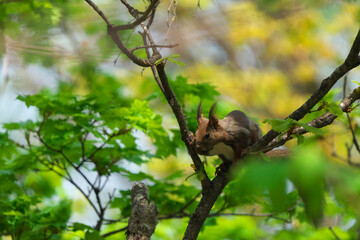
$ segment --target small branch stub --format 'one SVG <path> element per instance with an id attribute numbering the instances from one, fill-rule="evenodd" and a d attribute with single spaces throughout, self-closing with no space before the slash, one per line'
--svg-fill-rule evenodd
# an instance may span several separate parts
<path id="1" fill-rule="evenodd" d="M 127 236 L 127 240 L 150 240 L 151 235 L 154 233 L 157 223 L 158 223 L 157 216 L 159 212 L 157 206 L 151 201 L 149 205 L 149 191 L 146 185 L 140 182 L 141 183 L 135 183 L 132 188 L 131 199 L 132 197 L 132 210 L 130 218 L 128 222 Z"/>

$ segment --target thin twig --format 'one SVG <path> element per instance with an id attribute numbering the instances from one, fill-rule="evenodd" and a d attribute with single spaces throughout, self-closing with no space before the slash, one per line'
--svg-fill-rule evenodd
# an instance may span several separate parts
<path id="1" fill-rule="evenodd" d="M 148 19 L 147 28 L 149 29 L 151 26 L 154 20 L 156 11 L 157 8 L 154 8 L 150 15 Z"/>
<path id="2" fill-rule="evenodd" d="M 346 112 L 346 114 L 349 124 L 349 128 L 352 135 L 352 141 L 356 148 L 359 153 L 360 153 L 360 147 L 355 134 L 356 130 L 354 129 L 353 128 L 350 115 L 349 116 L 349 112 Z M 346 93 L 348 78 L 348 74 L 346 74 L 344 78 L 343 89 L 343 94 L 344 98 L 346 97 Z"/>
<path id="3" fill-rule="evenodd" d="M 43 114 L 43 119 L 36 133 L 40 142 L 48 149 L 61 155 L 71 167 L 75 169 L 89 185 L 94 191 L 98 203 L 99 211 L 95 206 L 95 205 L 90 199 L 90 195 L 91 191 L 89 191 L 89 194 L 85 194 L 85 193 L 80 187 L 72 178 L 68 170 L 64 164 L 64 169 L 66 172 L 68 176 L 67 180 L 75 186 L 86 198 L 95 211 L 99 218 L 98 222 L 95 228 L 99 231 L 102 223 L 105 210 L 102 206 L 100 198 L 98 189 L 94 186 L 81 170 L 74 165 L 71 160 L 67 157 L 61 149 L 56 149 L 47 144 L 43 138 L 41 136 L 41 131 L 44 124 L 48 116 L 44 112 Z"/>
<path id="4" fill-rule="evenodd" d="M 209 217 L 231 216 L 239 216 L 260 217 L 267 217 L 272 218 L 283 221 L 287 223 L 291 222 L 289 221 L 291 220 L 279 217 L 275 215 L 282 213 L 282 212 L 276 212 L 272 213 L 218 213 L 210 214 Z M 164 216 L 159 216 L 158 219 L 159 220 L 174 219 L 178 219 L 183 218 L 190 217 L 193 215 L 182 212 L 183 213 L 176 214 L 178 215 L 171 214 Z M 102 235 L 102 237 L 107 237 L 114 234 L 124 231 L 128 228 L 126 227 L 119 229 Z M 284 212 L 289 212 L 295 209 L 298 204 L 297 204 L 292 207 L 288 209 Z"/>
<path id="5" fill-rule="evenodd" d="M 106 141 L 105 141 L 97 148 L 86 158 L 88 159 L 92 159 L 96 153 L 102 149 L 111 139 L 117 136 L 119 136 L 127 133 L 131 131 L 131 129 L 128 129 L 124 128 L 122 129 L 121 129 L 117 132 L 110 135 Z"/>
<path id="6" fill-rule="evenodd" d="M 136 29 L 132 29 L 124 45 L 126 46 L 131 38 L 135 30 Z M 120 50 L 120 52 L 116 58 L 113 63 L 115 64 L 113 65 L 115 65 L 120 56 L 122 52 Z"/>
<path id="7" fill-rule="evenodd" d="M 184 205 L 178 212 L 182 212 L 194 202 L 201 194 L 201 192 L 199 192 L 199 193 Z"/>
<path id="8" fill-rule="evenodd" d="M 150 43 L 150 45 L 147 45 L 151 47 L 153 51 L 153 55 L 157 55 L 161 57 L 156 47 L 156 45 L 149 30 L 149 28 L 151 24 L 148 24 L 147 26 L 142 22 L 139 23 L 143 29 Z M 128 4 L 126 0 L 121 0 L 121 1 L 127 8 L 129 13 L 136 19 L 140 18 L 139 17 L 139 11 L 133 7 L 129 4 Z M 153 11 L 157 8 L 154 8 L 152 12 L 155 12 Z M 130 50 L 130 52 L 134 52 L 132 51 Z M 148 57 L 149 59 L 151 58 L 149 57 Z M 146 45 L 145 47 L 147 47 Z"/>
<path id="9" fill-rule="evenodd" d="M 110 236 L 123 231 L 127 230 L 127 226 L 125 227 L 124 227 L 120 229 L 109 232 L 101 235 L 101 237 L 105 238 L 106 237 Z"/>
<path id="10" fill-rule="evenodd" d="M 353 128 L 352 123 L 350 116 L 350 115 L 347 111 L 346 114 L 349 124 L 349 128 L 352 135 L 352 141 L 355 146 L 356 150 L 360 153 L 360 147 L 356 137 L 356 130 Z"/>
<path id="11" fill-rule="evenodd" d="M 346 91 L 348 79 L 348 75 L 347 73 L 344 77 L 343 86 L 343 98 L 347 97 L 346 96 Z"/>
<path id="12" fill-rule="evenodd" d="M 172 44 L 174 45 L 169 44 L 171 45 L 153 45 L 141 46 L 135 47 L 131 49 L 128 50 L 131 52 L 133 52 L 140 49 L 149 48 L 159 47 L 162 48 L 173 48 L 178 46 L 178 44 Z"/>
<path id="13" fill-rule="evenodd" d="M 95 3 L 92 2 L 92 0 L 85 0 L 99 15 L 106 23 L 108 25 L 112 24 L 110 22 L 104 14 Z"/>
<path id="14" fill-rule="evenodd" d="M 62 150 L 56 149 L 48 145 L 41 136 L 40 131 L 39 129 L 37 132 L 36 131 L 39 140 L 46 148 L 54 152 L 56 152 L 60 154 L 66 161 L 66 162 L 70 164 L 70 166 L 74 168 L 85 180 L 90 186 L 92 186 L 91 182 L 89 180 L 84 174 L 83 172 L 78 169 L 64 153 Z"/>
<path id="15" fill-rule="evenodd" d="M 177 4 L 177 0 L 171 0 L 170 3 L 170 4 L 167 10 L 167 26 L 168 28 L 165 37 L 165 41 L 167 40 L 170 32 L 171 27 L 173 23 L 177 18 L 176 12 Z M 172 16 L 170 21 L 169 22 L 170 12 L 170 8 L 172 11 Z"/>
<path id="16" fill-rule="evenodd" d="M 337 240 L 342 240 L 340 238 L 335 232 L 331 226 L 328 227 L 328 228 L 332 233 Z"/>
<path id="17" fill-rule="evenodd" d="M 156 67 L 153 65 L 152 64 L 151 68 L 154 78 L 160 89 L 165 96 L 165 94 L 164 89 L 162 85 L 156 70 Z M 142 33 L 140 32 L 141 37 L 142 35 L 144 46 L 148 46 L 146 35 L 146 33 L 144 32 Z M 145 48 L 146 53 L 148 58 L 150 58 L 150 55 L 149 48 Z"/>
<path id="18" fill-rule="evenodd" d="M 177 211 L 166 216 L 160 217 L 158 218 L 161 219 L 166 219 L 166 217 L 171 218 L 171 217 L 182 216 L 187 216 L 184 212 L 184 210 L 190 206 L 201 194 L 201 192 L 200 192 L 195 196 L 183 206 Z"/>
<path id="19" fill-rule="evenodd" d="M 79 141 L 81 144 L 81 152 L 82 158 L 81 156 L 81 161 L 76 167 L 76 168 L 80 168 L 85 162 L 86 161 L 85 152 L 86 152 L 85 147 L 85 142 L 88 136 L 89 132 L 86 132 L 86 133 L 83 137 L 79 139 Z"/>
<path id="20" fill-rule="evenodd" d="M 113 41 L 121 51 L 123 53 L 136 64 L 143 67 L 148 67 L 152 65 L 158 59 L 156 58 L 149 60 L 145 60 L 138 57 L 129 51 L 129 50 L 125 45 L 121 39 L 119 35 L 118 31 L 121 30 L 133 29 L 147 18 L 151 12 L 156 7 L 159 2 L 159 0 L 152 1 L 148 8 L 147 9 L 144 13 L 132 23 L 126 25 L 116 26 L 112 24 L 111 23 L 99 8 L 99 7 L 90 0 L 85 0 L 102 18 L 105 22 L 107 26 L 107 30 L 108 34 L 112 39 Z"/>
<path id="21" fill-rule="evenodd" d="M 116 31 L 123 30 L 127 30 L 132 29 L 139 25 L 141 23 L 145 21 L 154 9 L 156 9 L 157 6 L 160 2 L 160 0 L 153 0 L 155 1 L 151 1 L 150 5 L 148 7 L 145 11 L 141 16 L 137 17 L 135 21 L 129 24 L 124 25 L 114 26 L 114 30 Z M 139 11 L 138 11 L 139 13 L 141 12 Z M 125 0 L 121 0 L 123 1 Z"/>
<path id="22" fill-rule="evenodd" d="M 66 171 L 69 177 L 66 177 L 63 175 L 57 172 L 57 171 L 53 169 L 51 170 L 60 176 L 64 178 L 72 184 L 77 189 L 78 189 L 85 198 L 89 203 L 94 210 L 97 215 L 100 216 L 100 213 L 93 202 L 91 201 L 89 197 L 80 187 L 72 178 L 66 168 Z"/>
<path id="23" fill-rule="evenodd" d="M 291 220 L 279 217 L 277 217 L 275 213 L 220 213 L 218 214 L 210 214 L 209 217 L 222 216 L 242 216 L 259 217 L 265 217 L 272 218 L 283 221 L 287 223 L 291 223 Z"/>

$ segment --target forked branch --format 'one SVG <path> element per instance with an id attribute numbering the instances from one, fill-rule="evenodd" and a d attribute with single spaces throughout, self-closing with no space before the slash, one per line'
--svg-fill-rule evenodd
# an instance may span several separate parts
<path id="1" fill-rule="evenodd" d="M 308 133 L 308 131 L 302 127 L 299 127 L 295 129 L 290 133 L 286 133 L 279 139 L 275 139 L 265 148 L 261 151 L 268 151 L 276 147 L 281 146 L 287 142 L 288 140 L 292 139 L 294 134 L 301 135 Z M 306 124 L 310 126 L 317 128 L 322 128 L 329 125 L 333 123 L 333 122 L 338 116 L 333 114 L 329 112 L 328 112 Z M 348 110 L 349 110 L 351 106 L 355 101 L 360 99 L 360 87 L 358 87 L 348 96 L 343 99 L 339 106 L 342 111 L 348 114 Z"/>
<path id="2" fill-rule="evenodd" d="M 343 64 L 336 68 L 330 76 L 323 80 L 320 86 L 308 100 L 300 107 L 287 117 L 295 120 L 299 120 L 303 118 L 330 90 L 338 80 L 351 70 L 356 67 L 360 65 L 360 58 L 359 54 L 360 50 L 360 28 L 347 57 Z M 260 151 L 264 148 L 274 139 L 280 134 L 275 131 L 271 130 L 265 135 L 252 147 L 251 152 L 256 152 Z"/>

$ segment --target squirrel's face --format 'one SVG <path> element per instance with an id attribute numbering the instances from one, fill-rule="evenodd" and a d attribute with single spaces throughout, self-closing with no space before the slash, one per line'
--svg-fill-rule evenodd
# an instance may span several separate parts
<path id="1" fill-rule="evenodd" d="M 208 155 L 209 150 L 211 150 L 213 138 L 211 132 L 209 131 L 207 131 L 209 120 L 203 117 L 200 122 L 198 120 L 199 126 L 195 134 L 196 146 L 196 150 L 198 154 L 204 155 Z"/>
<path id="2" fill-rule="evenodd" d="M 201 104 L 199 104 L 198 110 L 197 114 L 198 128 L 195 134 L 196 146 L 196 151 L 198 154 L 210 156 L 220 154 L 214 150 L 215 145 L 222 141 L 224 135 L 223 130 L 219 122 L 219 120 L 214 114 L 215 104 L 211 107 L 209 115 L 209 119 L 205 118 L 201 112 Z"/>
<path id="3" fill-rule="evenodd" d="M 212 129 L 212 127 L 205 123 L 210 121 L 208 119 L 204 119 L 204 123 L 201 124 L 195 134 L 196 146 L 196 152 L 201 155 L 205 155 L 210 156 L 221 154 L 213 148 L 216 146 L 220 141 L 221 143 L 222 135 L 222 130 L 220 129 Z"/>

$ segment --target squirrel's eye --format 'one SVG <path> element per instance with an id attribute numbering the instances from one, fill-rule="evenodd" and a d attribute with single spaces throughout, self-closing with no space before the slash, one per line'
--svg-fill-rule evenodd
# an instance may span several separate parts
<path id="1" fill-rule="evenodd" d="M 204 137 L 207 138 L 211 137 L 210 136 L 210 133 L 206 133 Z"/>

